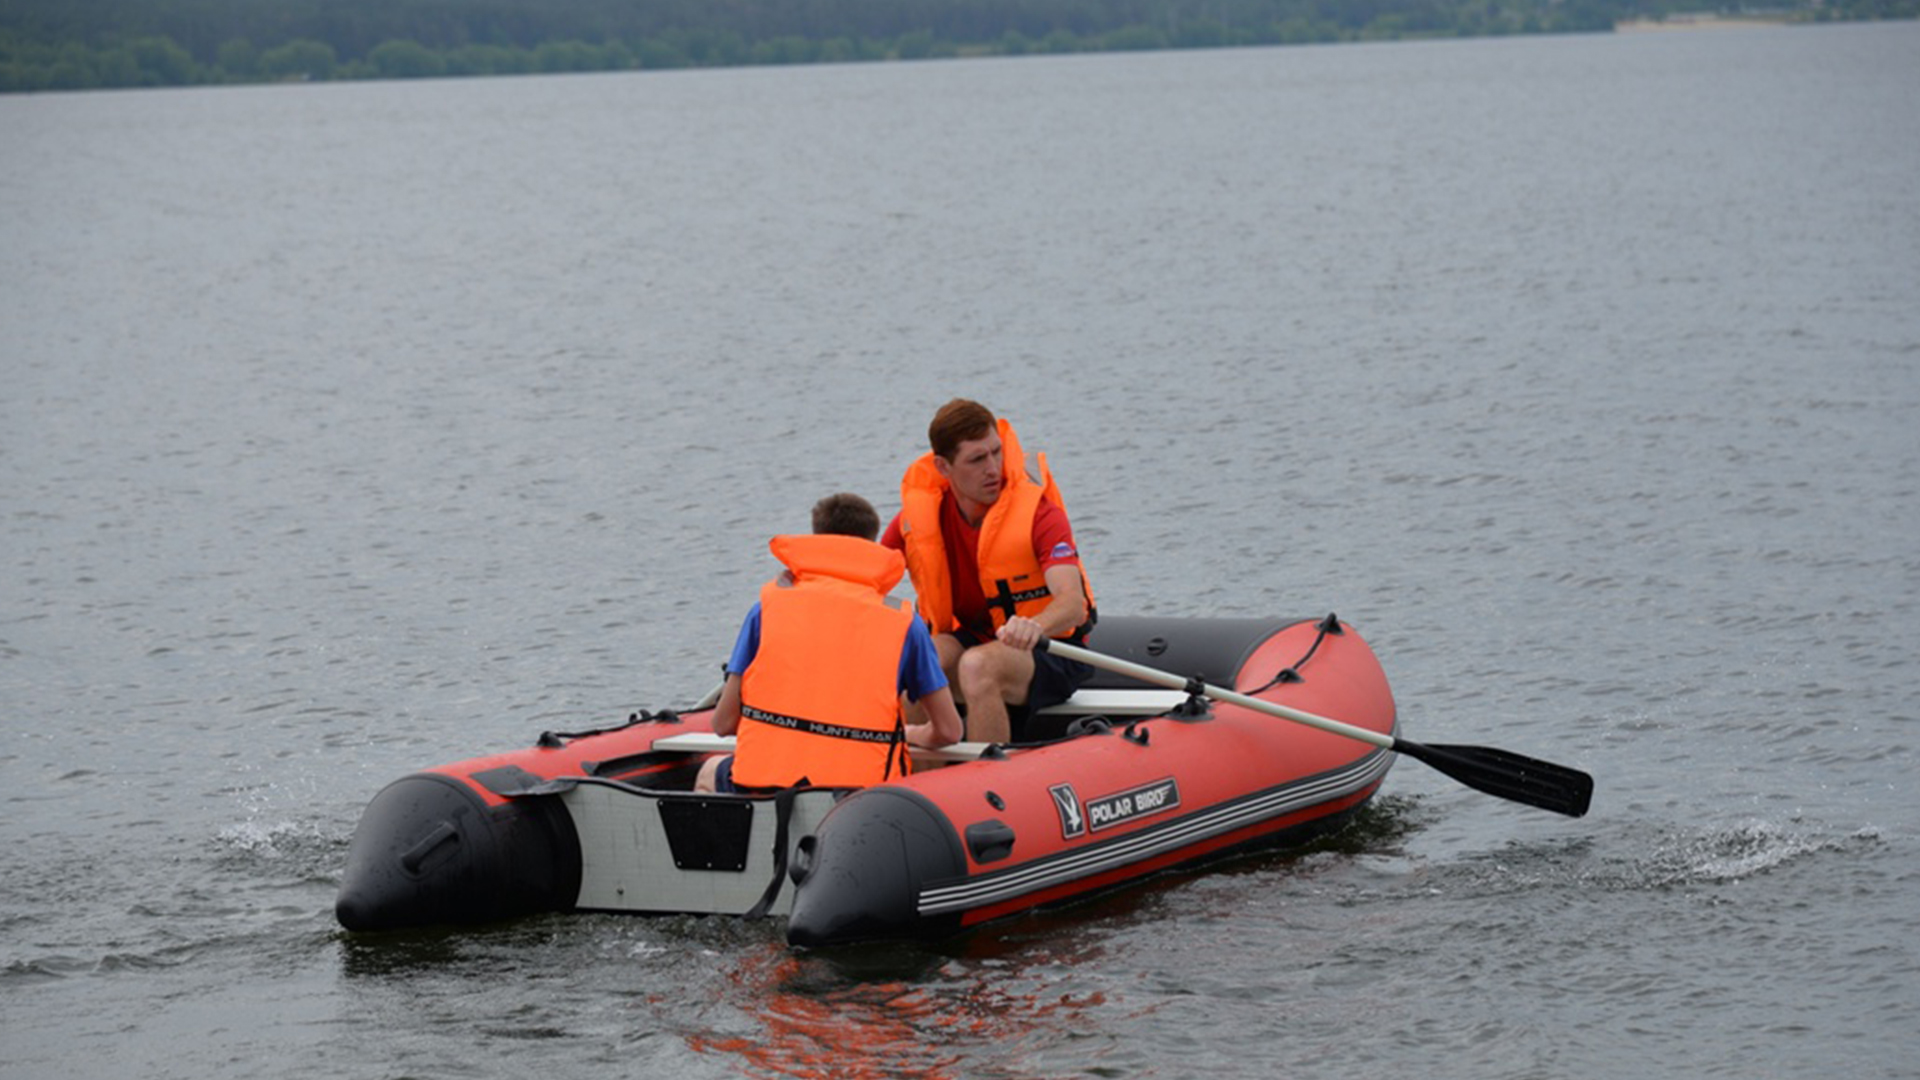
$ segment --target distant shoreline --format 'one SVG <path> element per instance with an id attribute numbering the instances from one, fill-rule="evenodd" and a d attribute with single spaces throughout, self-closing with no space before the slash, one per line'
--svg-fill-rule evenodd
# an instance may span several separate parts
<path id="1" fill-rule="evenodd" d="M 1795 21 L 1788 14 L 1723 16 L 1711 13 L 1669 15 L 1661 19 L 1635 19 L 1616 22 L 1613 29 L 1617 33 L 1731 29 L 1786 26 Z"/>

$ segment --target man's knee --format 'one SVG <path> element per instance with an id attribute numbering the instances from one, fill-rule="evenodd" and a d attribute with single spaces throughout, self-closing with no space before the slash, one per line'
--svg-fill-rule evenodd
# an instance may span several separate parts
<path id="1" fill-rule="evenodd" d="M 960 657 L 957 667 L 957 679 L 962 689 L 976 696 L 990 692 L 1001 698 L 1012 700 L 1021 696 L 1031 669 L 1020 664 L 1023 654 L 995 641 L 968 650 Z"/>
<path id="2" fill-rule="evenodd" d="M 712 793 L 716 791 L 717 772 L 722 758 L 718 757 L 711 757 L 703 762 L 698 772 L 693 790 L 698 793 Z"/>
<path id="3" fill-rule="evenodd" d="M 963 686 L 983 687 L 989 684 L 998 684 L 1002 665 L 997 663 L 992 645 L 981 645 L 967 650 L 959 656 L 956 666 L 956 675 Z"/>

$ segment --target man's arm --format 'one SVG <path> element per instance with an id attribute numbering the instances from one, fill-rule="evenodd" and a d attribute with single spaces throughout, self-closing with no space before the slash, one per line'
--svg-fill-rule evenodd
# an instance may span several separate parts
<path id="1" fill-rule="evenodd" d="M 1066 633 L 1085 622 L 1087 614 L 1087 602 L 1079 567 L 1075 564 L 1061 563 L 1046 567 L 1044 579 L 1052 597 L 1048 605 L 1032 618 L 1016 616 L 1008 620 L 997 632 L 997 640 L 1013 648 L 1031 651 L 1042 639 Z"/>
<path id="2" fill-rule="evenodd" d="M 906 738 L 911 745 L 930 748 L 938 748 L 960 741 L 964 734 L 964 723 L 957 710 L 950 688 L 945 687 L 921 697 L 918 702 L 928 719 L 927 723 L 906 725 Z"/>
<path id="3" fill-rule="evenodd" d="M 712 716 L 713 731 L 721 735 L 731 735 L 736 733 L 741 715 L 741 676 L 730 672 L 726 676 Z"/>

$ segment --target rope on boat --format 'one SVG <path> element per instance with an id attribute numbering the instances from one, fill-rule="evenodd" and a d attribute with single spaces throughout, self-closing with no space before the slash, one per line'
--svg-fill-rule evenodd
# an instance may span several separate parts
<path id="1" fill-rule="evenodd" d="M 624 723 L 606 727 L 576 732 L 543 731 L 536 740 L 535 745 L 542 748 L 559 748 L 574 740 L 608 733 L 645 723 L 680 723 L 679 713 L 672 709 L 663 709 L 656 712 L 643 709 L 630 715 Z"/>
<path id="2" fill-rule="evenodd" d="M 1338 635 L 1345 633 L 1335 614 L 1331 613 L 1318 623 L 1316 637 L 1303 656 L 1293 664 L 1283 668 L 1267 683 L 1253 690 L 1246 692 L 1251 696 L 1256 696 L 1276 685 L 1284 683 L 1294 683 L 1304 681 L 1304 676 L 1299 672 L 1315 654 L 1322 643 L 1329 634 Z"/>

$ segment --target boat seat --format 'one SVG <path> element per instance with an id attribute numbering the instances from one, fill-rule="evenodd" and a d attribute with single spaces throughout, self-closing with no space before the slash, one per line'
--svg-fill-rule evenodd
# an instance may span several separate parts
<path id="1" fill-rule="evenodd" d="M 1082 689 L 1067 700 L 1042 710 L 1043 715 L 1076 716 L 1132 717 L 1161 715 L 1183 703 L 1188 697 L 1183 691 L 1160 689 Z M 653 751 L 700 753 L 731 753 L 734 748 L 734 738 L 709 732 L 688 732 L 658 738 L 650 745 Z M 989 744 L 980 742 L 960 742 L 936 749 L 913 747 L 910 752 L 917 763 L 926 764 L 976 760 Z"/>
<path id="2" fill-rule="evenodd" d="M 735 737 L 709 732 L 688 732 L 656 738 L 650 746 L 653 751 L 697 753 L 731 753 L 735 748 Z M 977 742 L 962 742 L 936 749 L 911 747 L 912 758 L 919 763 L 941 763 L 976 760 L 989 744 Z"/>
<path id="3" fill-rule="evenodd" d="M 1188 696 L 1184 691 L 1167 689 L 1107 689 L 1083 687 L 1063 702 L 1038 710 L 1041 715 L 1098 716 L 1114 717 L 1127 716 L 1154 716 L 1166 713 L 1184 703 Z"/>

